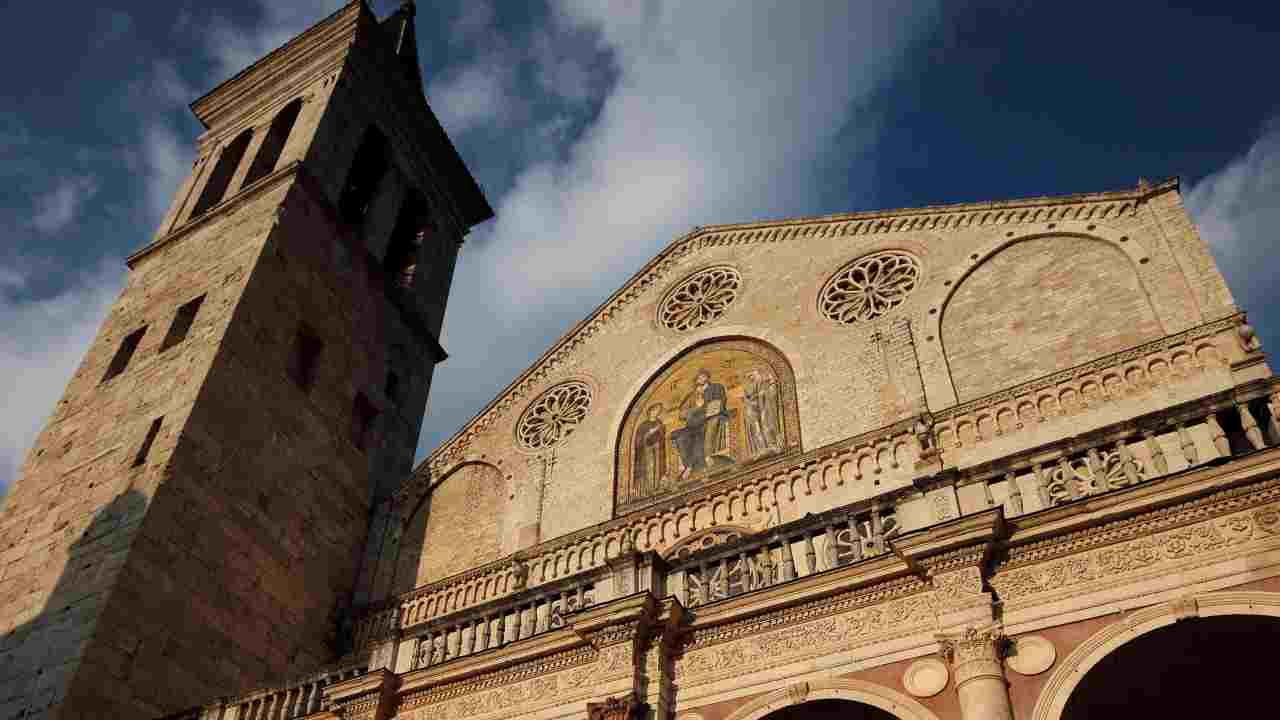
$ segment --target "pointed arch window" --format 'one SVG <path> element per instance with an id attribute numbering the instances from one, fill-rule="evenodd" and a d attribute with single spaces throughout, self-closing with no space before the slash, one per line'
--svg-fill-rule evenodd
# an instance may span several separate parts
<path id="1" fill-rule="evenodd" d="M 200 216 L 222 200 L 235 173 L 238 168 L 252 138 L 252 130 L 246 130 L 241 133 L 223 149 L 198 201 L 191 214 L 192 218 Z"/>
<path id="2" fill-rule="evenodd" d="M 268 175 L 275 169 L 281 155 L 299 115 L 303 101 L 299 98 L 290 102 L 274 118 L 243 183 L 246 186 Z"/>
<path id="3" fill-rule="evenodd" d="M 344 221 L 352 225 L 361 225 L 372 202 L 378 185 L 389 166 L 390 148 L 386 136 L 374 125 L 366 130 L 357 150 L 339 200 L 339 212 Z"/>

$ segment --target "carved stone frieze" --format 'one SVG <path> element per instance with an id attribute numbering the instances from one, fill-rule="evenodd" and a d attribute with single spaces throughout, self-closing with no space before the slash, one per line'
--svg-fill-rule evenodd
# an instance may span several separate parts
<path id="1" fill-rule="evenodd" d="M 1149 531 L 1137 537 L 1050 561 L 995 573 L 990 582 L 1006 604 L 1023 605 L 1134 582 L 1140 576 L 1153 573 L 1166 574 L 1174 567 L 1193 566 L 1214 561 L 1224 554 L 1233 554 L 1255 543 L 1280 544 L 1280 501 L 1273 502 L 1189 523 L 1185 519 L 1199 515 L 1195 508 L 1186 508 L 1180 518 L 1178 514 L 1165 520 L 1183 520 L 1175 527 L 1158 531 L 1159 524 L 1154 521 L 1141 522 L 1138 526 Z M 1220 507 L 1229 503 L 1220 502 L 1213 505 Z"/>
<path id="2" fill-rule="evenodd" d="M 579 648 L 542 657 L 499 670 L 410 692 L 403 697 L 401 707 L 402 717 L 418 717 L 413 715 L 403 715 L 403 711 L 426 706 L 435 707 L 482 692 L 521 687 L 526 688 L 516 694 L 533 692 L 530 684 L 540 679 L 558 678 L 562 675 L 569 676 L 565 681 L 565 687 L 575 687 L 583 683 L 589 683 L 589 679 L 599 667 L 598 661 L 606 655 L 589 646 Z M 605 664 L 618 664 L 615 660 L 606 660 Z M 430 716 L 436 717 L 434 709 Z"/>
<path id="3" fill-rule="evenodd" d="M 689 647 L 675 661 L 675 676 L 682 682 L 705 682 L 739 675 L 745 671 L 757 671 L 927 630 L 936 626 L 935 599 L 933 592 L 920 592 L 866 607 L 837 612 L 837 608 L 847 604 L 838 597 L 821 601 L 829 614 L 798 622 L 787 617 L 796 615 L 786 610 L 754 617 L 739 624 L 731 633 L 719 628 L 720 634 L 732 634 L 736 639 Z"/>

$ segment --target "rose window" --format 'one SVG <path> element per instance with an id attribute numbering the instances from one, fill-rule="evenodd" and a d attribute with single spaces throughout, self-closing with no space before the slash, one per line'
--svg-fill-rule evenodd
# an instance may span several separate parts
<path id="1" fill-rule="evenodd" d="M 819 309 L 827 318 L 843 324 L 849 324 L 876 319 L 902 303 L 918 284 L 920 273 L 919 263 L 912 255 L 898 251 L 884 251 L 861 258 L 845 267 L 827 282 L 819 297 Z"/>
<path id="2" fill-rule="evenodd" d="M 678 331 L 685 331 L 701 327 L 721 317 L 736 298 L 741 284 L 741 277 L 736 270 L 726 267 L 713 267 L 695 273 L 678 284 L 663 301 L 658 312 L 660 322 L 666 327 Z"/>
<path id="3" fill-rule="evenodd" d="M 586 416 L 592 400 L 591 387 L 582 381 L 570 381 L 555 386 L 540 395 L 528 408 L 518 422 L 516 434 L 521 445 L 530 450 L 539 451 L 554 447 L 570 435 Z"/>

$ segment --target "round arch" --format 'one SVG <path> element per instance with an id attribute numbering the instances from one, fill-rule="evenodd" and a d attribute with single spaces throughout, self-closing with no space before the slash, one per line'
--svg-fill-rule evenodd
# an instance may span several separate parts
<path id="1" fill-rule="evenodd" d="M 1094 248 L 1090 253 L 1114 253 L 1117 261 L 1123 263 L 1134 285 L 1132 299 L 1143 306 L 1142 313 L 1148 320 L 1147 331 L 1154 337 L 1167 335 L 1172 320 L 1157 301 L 1142 267 L 1151 261 L 1148 252 L 1135 238 L 1086 222 L 1059 222 L 994 234 L 976 248 L 965 262 L 959 264 L 940 282 L 931 283 L 926 303 L 930 310 L 925 320 L 925 343 L 940 359 L 944 368 L 949 400 L 959 402 L 981 396 L 992 390 L 989 384 L 980 382 L 974 388 L 971 375 L 976 367 L 965 362 L 966 358 L 971 361 L 980 348 L 970 347 L 964 338 L 973 338 L 972 333 L 960 332 L 961 342 L 956 346 L 955 307 L 956 301 L 979 272 L 991 268 L 993 262 L 1015 247 L 1041 241 L 1053 243 L 1045 247 L 1057 247 L 1059 243 L 1086 243 Z M 958 320 L 963 323 L 972 316 L 962 313 Z M 947 333 L 949 319 L 953 321 L 952 334 Z M 1040 367 L 1039 372 L 1053 372 L 1046 367 Z M 1094 260 L 1101 260 L 1104 255 L 1097 255 Z M 1027 380 L 1040 375 L 1034 372 Z M 1034 355 L 1022 358 L 1024 363 Z M 1127 348 L 1127 343 L 1116 350 Z"/>
<path id="2" fill-rule="evenodd" d="M 795 371 L 788 357 L 772 343 L 758 337 L 723 334 L 694 341 L 671 354 L 640 383 L 615 421 L 614 446 L 615 469 L 614 480 L 615 516 L 695 488 L 698 479 L 737 465 L 799 449 L 802 445 Z M 707 468 L 678 481 L 658 483 L 643 488 L 634 480 L 636 431 L 655 419 L 644 414 L 656 410 L 668 417 L 651 426 L 663 429 L 663 455 L 668 458 L 665 477 L 672 480 L 676 475 L 676 432 L 679 428 L 682 395 L 687 403 L 693 393 L 692 377 L 708 374 L 710 382 L 719 386 L 719 404 L 724 410 L 725 434 L 720 466 L 711 465 L 711 450 L 706 452 Z M 751 416 L 744 408 L 737 408 L 748 382 L 754 382 L 757 388 L 771 382 L 772 442 L 762 453 L 751 453 L 744 423 Z M 750 372 L 761 372 L 751 381 Z"/>
<path id="3" fill-rule="evenodd" d="M 1032 720 L 1060 720 L 1072 694 L 1088 672 L 1104 658 L 1122 646 L 1142 636 L 1186 618 L 1234 615 L 1252 615 L 1280 618 L 1280 593 L 1256 591 L 1223 591 L 1190 596 L 1144 609 L 1099 631 L 1082 643 L 1063 660 L 1047 679 L 1033 710 Z"/>
<path id="4" fill-rule="evenodd" d="M 766 694 L 746 704 L 729 715 L 725 720 L 760 720 L 776 710 L 810 701 L 825 699 L 846 700 L 876 707 L 903 720 L 940 720 L 937 715 L 920 703 L 904 694 L 885 686 L 865 681 L 850 679 L 834 679 L 811 682 L 800 682 Z"/>

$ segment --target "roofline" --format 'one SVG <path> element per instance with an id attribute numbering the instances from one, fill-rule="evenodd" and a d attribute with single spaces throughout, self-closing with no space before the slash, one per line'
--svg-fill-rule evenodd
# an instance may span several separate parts
<path id="1" fill-rule="evenodd" d="M 1142 199 L 1170 191 L 1180 191 L 1180 178 L 1173 176 L 1153 185 L 1140 178 L 1137 188 L 1124 190 L 1051 196 L 1035 196 L 1008 200 L 927 205 L 920 207 L 796 217 L 745 223 L 696 226 L 669 243 L 584 318 L 563 334 L 479 411 L 446 440 L 440 443 L 418 463 L 406 478 L 405 483 L 430 471 L 430 467 L 438 453 L 462 437 L 474 424 L 488 413 L 507 395 L 580 331 L 592 322 L 619 297 L 628 291 L 635 282 L 668 257 L 673 251 L 699 235 L 720 232 L 775 228 L 820 222 L 832 223 L 879 218 L 962 212 L 992 209 L 1007 209 L 1030 206 Z"/>
<path id="2" fill-rule="evenodd" d="M 211 89 L 194 100 L 188 106 L 192 113 L 206 129 L 210 128 L 198 107 L 228 86 L 243 78 L 296 46 L 314 30 L 333 22 L 340 16 L 348 12 L 353 5 L 360 5 L 365 10 L 369 10 L 364 0 L 350 0 L 341 7 L 310 26 L 270 52 L 216 85 Z"/>

